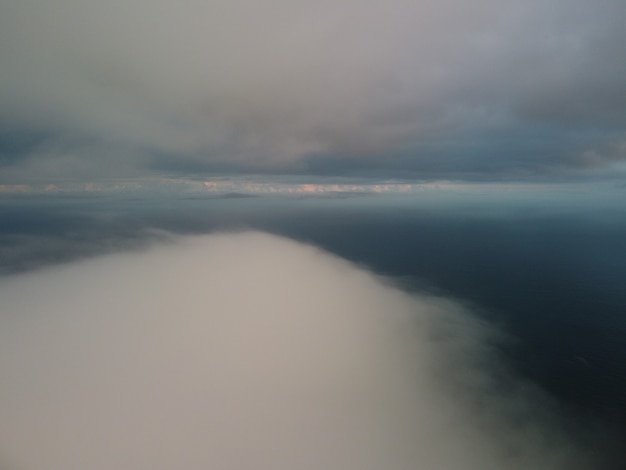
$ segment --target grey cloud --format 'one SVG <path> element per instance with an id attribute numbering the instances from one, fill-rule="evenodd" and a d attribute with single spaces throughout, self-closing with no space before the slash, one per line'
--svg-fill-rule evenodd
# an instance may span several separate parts
<path id="1" fill-rule="evenodd" d="M 0 327 L 0 372 L 3 378 L 0 399 L 0 457 L 12 468 L 31 470 L 134 468 L 223 468 L 286 469 L 316 467 L 331 469 L 414 469 L 587 469 L 610 468 L 597 447 L 586 449 L 571 428 L 565 431 L 541 394 L 509 376 L 493 355 L 494 332 L 452 301 L 404 294 L 372 275 L 316 249 L 272 236 L 253 233 L 190 238 L 141 253 L 115 255 L 3 280 L 0 284 L 3 305 Z"/>
<path id="2" fill-rule="evenodd" d="M 187 0 L 175 4 L 137 0 L 100 3 L 71 0 L 19 2 L 11 0 L 3 5 L 0 22 L 0 57 L 4 65 L 0 85 L 0 124 L 7 129 L 41 129 L 61 136 L 78 134 L 95 138 L 105 149 L 126 147 L 127 160 L 101 156 L 85 163 L 97 175 L 101 170 L 100 159 L 123 173 L 150 166 L 143 154 L 183 155 L 182 172 L 195 160 L 197 168 L 307 171 L 307 157 L 349 156 L 358 168 L 360 159 L 376 158 L 384 167 L 384 157 L 398 152 L 410 155 L 409 168 L 436 154 L 447 160 L 451 143 L 479 138 L 486 154 L 474 155 L 460 174 L 476 171 L 501 150 L 493 132 L 506 136 L 514 149 L 529 131 L 542 126 L 558 143 L 559 151 L 539 143 L 528 156 L 568 167 L 581 167 L 576 156 L 624 139 L 625 71 L 622 48 L 626 38 L 621 20 L 625 7 L 622 1 L 604 0 L 593 3 L 563 0 L 498 2 L 494 0 L 418 2 L 293 2 L 274 0 L 262 5 L 246 0 L 204 3 Z M 611 131 L 603 141 L 580 147 L 571 136 L 579 127 Z M 502 172 L 515 172 L 519 162 L 502 154 Z M 72 173 L 73 164 L 53 156 L 49 159 Z M 46 175 L 42 157 L 34 160 Z M 32 171 L 28 167 L 14 179 Z"/>

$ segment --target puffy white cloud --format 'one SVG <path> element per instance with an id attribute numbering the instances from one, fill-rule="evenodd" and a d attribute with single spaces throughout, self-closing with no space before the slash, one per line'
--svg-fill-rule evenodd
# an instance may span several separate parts
<path id="1" fill-rule="evenodd" d="M 291 469 L 295 468 L 358 469 L 572 469 L 601 468 L 558 427 L 540 395 L 508 376 L 489 347 L 493 333 L 456 304 L 441 299 L 409 296 L 369 273 L 314 248 L 268 235 L 254 233 L 190 238 L 135 254 L 114 255 L 5 279 L 1 282 L 2 312 L 0 319 L 0 458 L 7 469 L 32 470 L 218 468 Z"/>

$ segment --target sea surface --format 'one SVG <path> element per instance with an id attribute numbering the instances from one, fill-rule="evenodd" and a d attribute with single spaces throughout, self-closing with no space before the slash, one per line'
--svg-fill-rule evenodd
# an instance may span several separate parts
<path id="1" fill-rule="evenodd" d="M 198 234 L 219 231 L 260 230 L 310 243 L 370 269 L 407 290 L 426 292 L 458 300 L 507 334 L 499 352 L 511 368 L 544 390 L 572 416 L 590 417 L 624 432 L 626 428 L 626 211 L 619 201 L 588 198 L 584 195 L 558 195 L 485 197 L 463 194 L 431 196 L 389 196 L 355 195 L 348 197 L 220 197 L 198 196 L 156 197 L 137 196 L 59 197 L 23 196 L 6 198 L 0 202 L 0 279 L 98 254 L 137 249 L 175 234 Z"/>

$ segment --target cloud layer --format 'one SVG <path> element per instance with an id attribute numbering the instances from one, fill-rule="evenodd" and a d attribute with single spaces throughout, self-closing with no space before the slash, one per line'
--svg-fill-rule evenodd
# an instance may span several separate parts
<path id="1" fill-rule="evenodd" d="M 608 467 L 562 428 L 540 394 L 512 378 L 498 362 L 490 346 L 494 334 L 456 304 L 439 299 L 409 296 L 356 267 L 313 248 L 268 235 L 253 233 L 192 238 L 134 254 L 115 255 L 2 280 L 3 313 L 0 319 L 0 374 L 3 378 L 0 398 L 0 459 L 7 469 L 35 470 L 216 468 L 261 469 L 321 468 L 334 469 L 443 469 L 591 469 Z"/>
<path id="2" fill-rule="evenodd" d="M 407 0 L 320 2 L 272 0 L 261 5 L 248 0 L 201 2 L 189 0 L 178 2 L 135 0 L 100 3 L 71 0 L 23 2 L 14 0 L 3 3 L 0 24 L 0 129 L 8 143 L 27 137 L 18 162 L 5 151 L 4 160 L 11 161 L 11 178 L 130 174 L 147 171 L 254 170 L 258 171 L 375 172 L 413 171 L 424 176 L 558 173 L 573 168 L 597 168 L 624 159 L 625 117 L 624 4 L 621 0 L 601 0 L 592 4 L 583 0 L 514 1 L 476 0 L 468 3 L 455 0 L 411 2 Z"/>

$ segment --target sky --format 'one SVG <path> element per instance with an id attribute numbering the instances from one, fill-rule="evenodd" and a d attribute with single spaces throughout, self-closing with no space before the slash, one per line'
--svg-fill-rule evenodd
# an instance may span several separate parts
<path id="1" fill-rule="evenodd" d="M 135 0 L 101 2 L 70 0 L 4 0 L 0 6 L 0 182 L 7 185 L 102 181 L 106 179 L 256 174 L 345 176 L 381 179 L 508 181 L 612 180 L 626 175 L 626 29 L 626 4 L 621 0 L 510 0 L 368 1 L 240 0 L 206 2 L 183 0 L 178 2 Z"/>
<path id="2" fill-rule="evenodd" d="M 624 0 L 265 0 L 109 0 L 0 0 L 0 467 L 7 470 L 292 468 L 383 469 L 623 470 L 626 433 L 625 304 L 626 245 L 626 7 Z"/>

